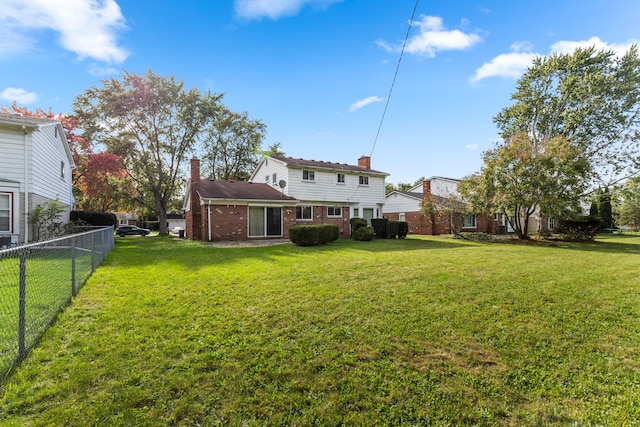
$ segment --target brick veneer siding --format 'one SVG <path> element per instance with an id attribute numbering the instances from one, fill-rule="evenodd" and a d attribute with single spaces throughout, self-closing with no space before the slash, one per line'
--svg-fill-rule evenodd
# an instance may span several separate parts
<path id="1" fill-rule="evenodd" d="M 202 229 L 202 240 L 209 241 L 209 214 L 211 218 L 211 241 L 236 241 L 249 239 L 248 232 L 248 206 L 236 205 L 213 205 L 204 205 L 201 207 Z M 288 228 L 292 225 L 296 225 L 295 214 L 295 208 L 287 206 L 282 207 L 282 236 L 266 236 L 261 238 L 288 238 Z"/>
<path id="2" fill-rule="evenodd" d="M 338 226 L 340 230 L 340 237 L 350 237 L 350 211 L 349 206 L 341 206 L 342 217 L 329 217 L 327 214 L 327 206 L 313 206 L 312 208 L 312 220 L 295 220 L 295 208 L 293 208 L 293 216 L 295 223 L 291 225 L 307 225 L 330 224 L 334 224 Z"/>

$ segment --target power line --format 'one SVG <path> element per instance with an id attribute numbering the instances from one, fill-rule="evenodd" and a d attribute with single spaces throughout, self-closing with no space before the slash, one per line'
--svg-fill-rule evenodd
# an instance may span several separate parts
<path id="1" fill-rule="evenodd" d="M 371 150 L 370 157 L 373 155 L 381 129 L 386 113 L 396 80 L 405 49 L 412 26 L 414 19 L 415 14 L 419 1 L 420 0 L 416 0 L 411 17 L 405 38 L 402 47 L 400 55 L 395 72 L 393 79 L 381 118 L 374 142 Z"/>

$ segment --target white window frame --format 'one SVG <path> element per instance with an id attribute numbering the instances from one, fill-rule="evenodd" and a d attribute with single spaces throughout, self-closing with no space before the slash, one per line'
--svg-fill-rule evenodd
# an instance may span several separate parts
<path id="1" fill-rule="evenodd" d="M 312 221 L 313 219 L 313 206 L 309 205 L 300 205 L 296 206 L 296 220 L 299 221 Z M 309 215 L 308 219 L 307 217 L 306 219 L 304 214 L 307 207 L 308 209 Z M 299 211 L 301 214 L 299 218 L 298 216 Z"/>
<path id="2" fill-rule="evenodd" d="M 265 182 L 268 183 L 270 178 L 271 177 L 267 174 L 265 177 Z"/>
<path id="3" fill-rule="evenodd" d="M 302 180 L 308 182 L 314 182 L 315 180 L 315 171 L 306 169 L 302 170 Z"/>
<path id="4" fill-rule="evenodd" d="M 402 212 L 403 213 L 399 213 L 399 221 L 404 222 L 406 222 L 406 213 Z"/>
<path id="5" fill-rule="evenodd" d="M 337 184 L 345 184 L 346 181 L 346 177 L 344 173 L 337 173 Z"/>
<path id="6" fill-rule="evenodd" d="M 277 183 L 277 175 L 278 174 L 274 173 L 272 175 L 272 183 L 275 184 Z"/>
<path id="7" fill-rule="evenodd" d="M 473 214 L 468 214 L 470 215 L 463 215 L 461 219 L 462 222 L 461 227 L 462 228 L 476 228 L 477 226 L 477 216 Z M 465 225 L 465 219 L 469 219 L 467 218 L 472 218 L 473 225 Z"/>
<path id="8" fill-rule="evenodd" d="M 340 206 L 328 206 L 327 209 L 327 217 L 342 217 L 342 207 Z M 338 213 L 335 212 L 337 211 Z"/>
<path id="9" fill-rule="evenodd" d="M 13 227 L 12 204 L 12 198 L 13 194 L 11 193 L 6 193 L 2 192 L 1 194 L 0 192 L 0 197 L 6 197 L 7 199 L 7 209 L 2 211 L 6 211 L 8 219 L 8 223 L 7 224 L 8 228 L 6 229 L 0 229 L 0 233 L 12 233 L 13 231 Z"/>
<path id="10" fill-rule="evenodd" d="M 359 217 L 359 208 L 355 207 L 357 208 L 353 208 L 353 217 Z"/>
<path id="11" fill-rule="evenodd" d="M 359 185 L 362 186 L 368 186 L 369 184 L 369 178 L 368 176 L 364 176 L 360 175 L 359 178 Z"/>

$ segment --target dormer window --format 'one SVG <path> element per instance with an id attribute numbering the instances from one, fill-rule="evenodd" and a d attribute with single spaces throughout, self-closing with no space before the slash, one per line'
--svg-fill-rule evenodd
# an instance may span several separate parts
<path id="1" fill-rule="evenodd" d="M 315 181 L 315 172 L 310 170 L 302 170 L 302 177 L 303 181 Z"/>

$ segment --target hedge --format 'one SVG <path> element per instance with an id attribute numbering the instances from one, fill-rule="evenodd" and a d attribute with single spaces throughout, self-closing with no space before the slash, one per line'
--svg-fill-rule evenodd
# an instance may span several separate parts
<path id="1" fill-rule="evenodd" d="M 564 240 L 573 241 L 593 241 L 595 237 L 601 230 L 601 223 L 599 219 L 588 216 L 569 220 L 565 219 L 558 222 L 554 228 L 554 233 L 560 234 Z"/>
<path id="2" fill-rule="evenodd" d="M 116 215 L 112 213 L 108 213 L 92 211 L 70 211 L 70 221 L 75 222 L 80 222 L 84 225 L 97 226 L 112 226 L 116 227 L 118 222 Z"/>
<path id="3" fill-rule="evenodd" d="M 293 226 L 289 228 L 289 238 L 294 245 L 303 246 L 323 245 L 336 240 L 339 238 L 339 228 L 337 225 L 329 224 L 325 224 L 321 225 L 303 225 Z"/>
<path id="4" fill-rule="evenodd" d="M 352 237 L 354 240 L 361 241 L 370 241 L 373 239 L 374 235 L 374 229 L 371 227 L 359 227 L 353 232 Z"/>

